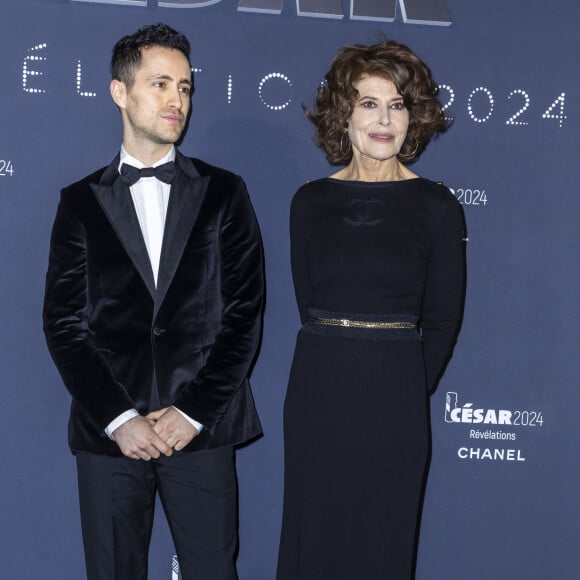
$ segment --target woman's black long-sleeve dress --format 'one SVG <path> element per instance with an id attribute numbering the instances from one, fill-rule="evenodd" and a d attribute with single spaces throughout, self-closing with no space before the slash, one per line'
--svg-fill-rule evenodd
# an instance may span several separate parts
<path id="1" fill-rule="evenodd" d="M 297 300 L 303 324 L 298 337 L 284 409 L 285 459 L 284 515 L 276 580 L 410 580 L 413 574 L 417 528 L 426 472 L 430 435 L 427 399 L 452 353 L 462 314 L 465 280 L 463 209 L 447 188 L 422 178 L 391 182 L 354 182 L 327 178 L 305 184 L 295 195 L 291 209 L 292 269 Z M 417 329 L 367 329 L 316 323 L 312 319 L 344 319 L 364 321 L 417 323 Z"/>

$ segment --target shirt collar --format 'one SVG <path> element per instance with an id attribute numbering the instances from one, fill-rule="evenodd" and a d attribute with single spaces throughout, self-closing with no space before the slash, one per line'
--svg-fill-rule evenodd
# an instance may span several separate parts
<path id="1" fill-rule="evenodd" d="M 123 146 L 121 146 L 120 154 L 119 171 L 123 163 L 126 163 L 140 169 L 146 167 L 146 165 L 140 161 L 128 154 Z M 156 167 L 165 163 L 170 162 L 175 160 L 176 150 L 173 145 L 169 152 L 162 158 L 153 164 L 152 167 Z"/>

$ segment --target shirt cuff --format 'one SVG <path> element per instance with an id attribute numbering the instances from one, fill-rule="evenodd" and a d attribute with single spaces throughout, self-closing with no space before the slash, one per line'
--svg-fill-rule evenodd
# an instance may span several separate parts
<path id="1" fill-rule="evenodd" d="M 105 433 L 110 439 L 114 440 L 113 433 L 117 428 L 131 419 L 140 415 L 136 409 L 129 409 L 115 418 L 114 420 L 109 423 L 105 429 Z"/>
<path id="2" fill-rule="evenodd" d="M 199 432 L 201 432 L 204 427 L 202 424 L 190 417 L 182 411 L 173 405 L 172 408 L 179 412 L 182 416 L 188 420 L 198 431 Z"/>

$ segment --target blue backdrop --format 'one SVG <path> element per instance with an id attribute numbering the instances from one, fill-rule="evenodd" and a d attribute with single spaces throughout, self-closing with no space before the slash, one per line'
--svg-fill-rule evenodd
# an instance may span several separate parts
<path id="1" fill-rule="evenodd" d="M 311 141 L 312 130 L 301 111 L 300 103 L 310 104 L 337 48 L 347 43 L 369 43 L 388 37 L 408 44 L 431 65 L 453 128 L 431 145 L 412 170 L 447 184 L 463 204 L 469 228 L 467 303 L 463 328 L 455 355 L 432 402 L 433 455 L 423 519 L 417 580 L 577 579 L 580 567 L 578 389 L 579 252 L 580 184 L 580 55 L 577 44 L 578 2 L 569 0 L 551 4 L 541 0 L 484 1 L 428 0 L 353 3 L 352 13 L 394 15 L 394 22 L 351 18 L 351 5 L 327 2 L 325 10 L 343 18 L 310 15 L 322 5 L 313 1 L 243 0 L 220 0 L 212 2 L 139 0 L 80 2 L 69 0 L 3 0 L 0 10 L 0 237 L 2 324 L 0 363 L 2 370 L 0 576 L 6 579 L 78 580 L 84 576 L 74 463 L 65 443 L 69 398 L 48 356 L 41 330 L 41 309 L 49 233 L 61 187 L 110 162 L 121 142 L 121 121 L 108 93 L 110 50 L 117 39 L 144 24 L 164 21 L 187 34 L 192 43 L 197 88 L 189 130 L 181 150 L 237 172 L 246 179 L 263 232 L 267 263 L 268 293 L 263 345 L 252 383 L 266 436 L 238 453 L 240 496 L 240 580 L 273 580 L 281 515 L 283 467 L 281 413 L 298 320 L 289 269 L 288 210 L 292 194 L 304 181 L 333 171 Z M 151 556 L 151 579 L 175 579 L 172 544 L 159 509 Z M 433 23 L 447 9 L 449 17 Z"/>

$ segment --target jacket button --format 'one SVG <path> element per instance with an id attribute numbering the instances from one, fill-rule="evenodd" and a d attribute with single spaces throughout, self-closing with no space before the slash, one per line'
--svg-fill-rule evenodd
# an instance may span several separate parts
<path id="1" fill-rule="evenodd" d="M 154 327 L 153 330 L 154 337 L 155 336 L 161 336 L 165 331 L 165 330 L 158 327 Z"/>

